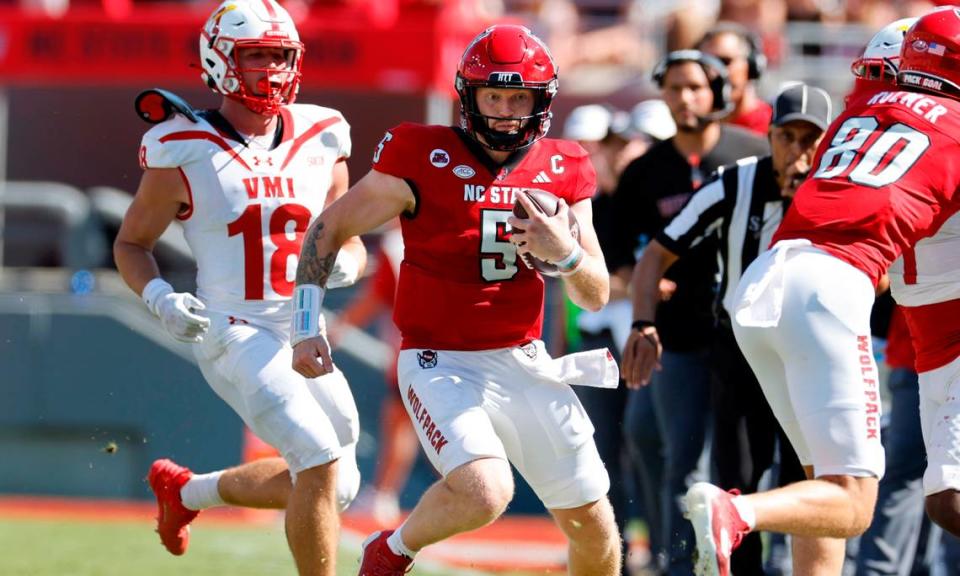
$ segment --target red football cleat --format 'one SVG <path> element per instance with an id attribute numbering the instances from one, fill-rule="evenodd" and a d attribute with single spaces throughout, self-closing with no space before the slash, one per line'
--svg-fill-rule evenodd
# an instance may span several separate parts
<path id="1" fill-rule="evenodd" d="M 189 543 L 189 525 L 200 512 L 187 509 L 181 502 L 180 489 L 189 481 L 193 474 L 188 468 L 180 466 L 168 459 L 159 459 L 152 464 L 148 477 L 149 483 L 156 497 L 158 506 L 157 531 L 165 548 L 172 554 L 179 556 L 185 553 Z"/>
<path id="2" fill-rule="evenodd" d="M 727 492 L 709 483 L 699 482 L 692 485 L 685 496 L 686 516 L 693 524 L 696 534 L 697 558 L 694 569 L 696 576 L 730 576 L 730 558 L 732 551 L 738 547 L 744 536 L 750 531 L 749 527 L 741 518 L 732 501 L 733 497 L 740 494 L 736 490 Z"/>
<path id="3" fill-rule="evenodd" d="M 407 573 L 412 566 L 414 560 L 403 555 L 398 555 L 392 552 L 387 543 L 387 539 L 394 531 L 378 531 L 369 536 L 363 544 L 363 548 L 359 576 L 401 576 Z"/>

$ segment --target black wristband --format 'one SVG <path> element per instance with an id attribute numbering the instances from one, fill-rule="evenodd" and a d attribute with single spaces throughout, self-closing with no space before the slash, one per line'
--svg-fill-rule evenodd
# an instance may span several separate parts
<path id="1" fill-rule="evenodd" d="M 656 328 L 655 322 L 648 320 L 635 320 L 631 325 L 631 329 L 641 331 L 647 327 L 652 327 Z"/>

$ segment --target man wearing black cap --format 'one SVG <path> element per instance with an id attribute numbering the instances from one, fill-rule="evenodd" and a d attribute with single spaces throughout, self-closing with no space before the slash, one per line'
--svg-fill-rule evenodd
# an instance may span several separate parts
<path id="1" fill-rule="evenodd" d="M 656 310 L 656 323 L 664 345 L 663 369 L 657 373 L 649 390 L 629 392 L 626 421 L 627 439 L 633 453 L 638 455 L 641 475 L 656 474 L 656 464 L 645 461 L 660 458 L 647 431 L 651 428 L 648 417 L 635 426 L 635 415 L 646 414 L 644 403 L 652 403 L 663 445 L 663 481 L 660 489 L 661 525 L 652 527 L 666 547 L 667 575 L 692 573 L 693 529 L 683 517 L 679 499 L 699 476 L 699 464 L 708 432 L 710 385 L 710 349 L 715 321 L 714 309 L 717 262 L 714 238 L 693 248 L 666 276 L 664 298 Z M 724 64 L 717 59 L 694 49 L 670 52 L 655 68 L 652 79 L 658 83 L 676 126 L 676 135 L 655 145 L 625 168 L 614 196 L 616 240 L 607 256 L 608 266 L 628 283 L 638 252 L 676 216 L 712 172 L 741 158 L 770 153 L 766 140 L 746 130 L 720 122 L 733 108 Z"/>
<path id="2" fill-rule="evenodd" d="M 783 90 L 774 101 L 772 123 L 768 133 L 771 155 L 741 159 L 735 164 L 718 170 L 716 178 L 699 189 L 683 209 L 646 248 L 634 269 L 632 284 L 634 326 L 623 354 L 622 376 L 632 388 L 648 380 L 661 355 L 660 337 L 653 319 L 660 297 L 658 283 L 668 268 L 710 237 L 718 239 L 722 268 L 718 322 L 712 356 L 713 386 L 712 401 L 715 423 L 713 459 L 718 475 L 717 484 L 725 489 L 736 488 L 748 493 L 756 491 L 761 476 L 772 463 L 778 438 L 781 448 L 780 485 L 804 479 L 804 472 L 769 407 L 753 373 L 736 344 L 730 323 L 731 302 L 742 271 L 767 246 L 798 186 L 805 177 L 818 144 L 831 119 L 831 103 L 828 95 L 821 89 L 797 83 Z M 738 575 L 762 574 L 762 547 L 758 533 L 749 535 L 732 556 L 732 571 Z"/>

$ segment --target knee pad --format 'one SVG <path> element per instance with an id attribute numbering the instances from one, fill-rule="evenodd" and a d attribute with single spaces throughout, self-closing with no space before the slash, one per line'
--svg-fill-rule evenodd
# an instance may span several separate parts
<path id="1" fill-rule="evenodd" d="M 345 511 L 356 497 L 360 489 L 361 477 L 357 464 L 356 457 L 356 443 L 344 447 L 341 456 L 338 461 L 337 496 L 338 513 Z"/>
<path id="2" fill-rule="evenodd" d="M 551 509 L 567 509 L 576 508 L 596 501 L 606 496 L 610 488 L 610 480 L 607 471 L 602 465 L 597 469 L 568 478 L 551 483 L 537 490 L 538 495 L 546 508 Z"/>

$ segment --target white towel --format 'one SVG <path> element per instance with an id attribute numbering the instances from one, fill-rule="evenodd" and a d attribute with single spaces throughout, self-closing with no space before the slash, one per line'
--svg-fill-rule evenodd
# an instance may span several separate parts
<path id="1" fill-rule="evenodd" d="M 811 246 L 811 241 L 804 239 L 793 239 L 779 242 L 769 250 L 760 255 L 750 268 L 760 267 L 762 271 L 759 279 L 747 281 L 746 285 L 739 288 L 735 304 L 734 319 L 742 327 L 774 327 L 778 325 L 781 316 L 784 286 L 784 262 L 789 251 L 794 248 Z"/>
<path id="2" fill-rule="evenodd" d="M 569 385 L 576 385 L 612 389 L 617 389 L 619 382 L 619 370 L 616 362 L 611 352 L 606 348 L 592 350 L 568 354 L 554 360 L 554 362 L 563 382 Z"/>

